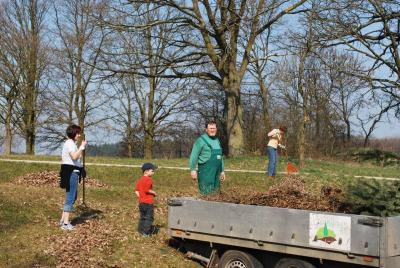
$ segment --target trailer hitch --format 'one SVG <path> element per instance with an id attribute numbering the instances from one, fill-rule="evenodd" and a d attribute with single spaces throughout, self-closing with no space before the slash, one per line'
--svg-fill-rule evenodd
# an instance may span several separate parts
<path id="1" fill-rule="evenodd" d="M 190 251 L 189 251 L 185 254 L 186 256 L 187 257 L 191 259 L 195 259 L 200 261 L 203 262 L 208 265 L 208 264 L 210 261 L 210 259 L 203 256 L 194 252 Z"/>
<path id="2" fill-rule="evenodd" d="M 378 218 L 374 218 L 366 217 L 367 218 L 359 219 L 357 221 L 358 225 L 359 224 L 371 226 L 376 227 L 382 227 L 383 225 L 383 220 Z"/>
<path id="3" fill-rule="evenodd" d="M 168 205 L 171 206 L 181 206 L 183 205 L 182 201 L 174 199 L 169 199 L 167 202 Z"/>

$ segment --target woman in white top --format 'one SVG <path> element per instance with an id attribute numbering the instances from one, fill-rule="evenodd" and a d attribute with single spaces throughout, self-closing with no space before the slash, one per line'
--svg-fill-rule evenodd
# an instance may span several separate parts
<path id="1" fill-rule="evenodd" d="M 280 126 L 278 129 L 274 129 L 268 133 L 269 141 L 267 147 L 267 152 L 269 160 L 267 171 L 267 175 L 270 177 L 274 177 L 276 174 L 277 165 L 278 161 L 278 157 L 277 148 L 280 147 L 285 148 L 281 143 L 283 136 L 287 130 L 288 129 L 284 126 Z"/>
<path id="2" fill-rule="evenodd" d="M 74 228 L 69 221 L 69 215 L 77 198 L 77 193 L 79 178 L 84 171 L 83 170 L 81 162 L 81 158 L 87 144 L 87 140 L 83 140 L 79 148 L 77 147 L 76 143 L 80 137 L 81 133 L 81 128 L 76 125 L 72 125 L 67 127 L 66 133 L 68 138 L 63 146 L 62 153 L 62 158 L 60 175 L 61 179 L 60 184 L 61 188 L 66 188 L 66 193 L 63 211 L 60 222 L 60 227 L 65 230 L 73 230 Z"/>

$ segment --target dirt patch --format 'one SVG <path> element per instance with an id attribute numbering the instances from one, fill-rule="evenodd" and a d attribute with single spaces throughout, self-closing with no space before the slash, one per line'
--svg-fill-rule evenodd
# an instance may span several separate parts
<path id="1" fill-rule="evenodd" d="M 58 171 L 42 171 L 38 172 L 30 173 L 14 178 L 13 183 L 20 185 L 28 185 L 40 187 L 43 186 L 48 186 L 59 187 L 59 181 L 60 179 Z M 91 187 L 102 188 L 110 188 L 110 186 L 91 177 L 86 177 L 85 182 L 85 186 Z"/>
<path id="2" fill-rule="evenodd" d="M 347 210 L 343 204 L 343 194 L 341 189 L 334 186 L 323 186 L 320 190 L 320 195 L 316 195 L 309 192 L 305 186 L 305 181 L 298 177 L 294 176 L 290 176 L 280 183 L 269 188 L 267 192 L 249 191 L 245 192 L 241 189 L 235 188 L 226 192 L 222 191 L 221 193 L 202 198 L 205 200 L 240 204 L 255 205 L 297 209 L 323 211 L 330 212 L 347 212 Z"/>
<path id="3" fill-rule="evenodd" d="M 113 254 L 112 245 L 113 241 L 125 239 L 115 227 L 101 220 L 97 219 L 95 220 L 89 220 L 75 226 L 75 230 L 71 231 L 62 231 L 62 234 L 54 235 L 46 239 L 49 245 L 49 246 L 45 253 L 55 257 L 57 261 L 57 267 L 123 267 L 118 264 L 109 264 L 109 260 L 106 259 Z"/>

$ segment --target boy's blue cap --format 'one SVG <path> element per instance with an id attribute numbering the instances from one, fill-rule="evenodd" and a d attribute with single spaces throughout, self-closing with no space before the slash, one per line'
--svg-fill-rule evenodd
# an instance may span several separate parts
<path id="1" fill-rule="evenodd" d="M 151 163 L 144 163 L 141 168 L 143 172 L 147 170 L 156 170 L 157 168 L 157 166 Z"/>

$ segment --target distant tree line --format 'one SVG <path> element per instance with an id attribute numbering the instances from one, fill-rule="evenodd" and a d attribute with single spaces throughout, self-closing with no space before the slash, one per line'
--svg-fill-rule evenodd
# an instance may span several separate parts
<path id="1" fill-rule="evenodd" d="M 63 140 L 66 126 L 72 123 L 80 125 L 85 133 L 97 133 L 101 131 L 118 145 L 119 154 L 132 157 L 179 156 L 187 155 L 194 138 L 202 131 L 205 120 L 211 118 L 217 120 L 220 136 L 226 155 L 264 154 L 268 130 L 279 125 L 286 125 L 289 129 L 286 142 L 290 153 L 300 159 L 300 165 L 308 155 L 333 155 L 337 150 L 351 146 L 355 136 L 363 135 L 362 147 L 368 146 L 378 124 L 388 117 L 398 121 L 400 114 L 399 6 L 397 1 L 351 0 L 311 0 L 199 1 L 161 0 L 152 1 L 76 0 L 2 0 L 0 4 L 0 109 L 1 142 L 4 154 L 12 153 L 13 141 L 17 137 L 24 139 L 26 154 L 35 154 L 36 145 L 50 149 L 58 148 Z M 117 149 L 103 145 L 103 149 L 110 152 Z"/>
<path id="2" fill-rule="evenodd" d="M 330 155 L 327 157 L 334 157 L 345 160 L 352 159 L 352 158 L 348 156 L 355 152 L 358 152 L 357 148 L 363 148 L 360 152 L 375 153 L 385 154 L 385 152 L 391 152 L 397 155 L 397 160 L 400 161 L 400 138 L 371 138 L 369 146 L 368 148 L 363 147 L 363 137 L 353 137 L 348 147 L 335 151 L 334 155 Z M 187 157 L 191 154 L 192 143 L 193 139 L 187 139 L 185 143 L 180 140 L 176 139 L 164 141 L 156 141 L 153 151 L 153 156 L 157 158 L 178 158 Z M 143 150 L 138 145 L 131 155 L 129 155 L 125 144 L 121 140 L 121 142 L 90 145 L 86 152 L 88 156 L 100 156 L 127 157 L 142 158 L 144 157 Z M 324 157 L 319 151 L 310 152 L 311 155 L 317 157 Z M 255 151 L 254 155 L 259 155 L 262 153 Z M 371 160 L 377 160 L 376 157 Z"/>

